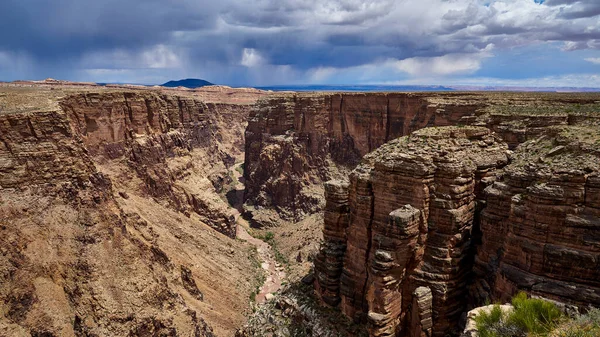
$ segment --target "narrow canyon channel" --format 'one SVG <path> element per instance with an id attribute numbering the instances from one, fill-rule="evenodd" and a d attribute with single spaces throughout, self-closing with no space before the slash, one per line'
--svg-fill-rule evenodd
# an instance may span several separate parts
<path id="1" fill-rule="evenodd" d="M 243 203 L 244 179 L 241 172 L 243 172 L 243 163 L 237 163 L 231 170 L 233 173 L 234 187 L 231 191 L 235 192 L 235 202 L 232 206 L 235 210 L 236 221 L 238 225 L 236 235 L 237 238 L 243 240 L 256 247 L 261 266 L 265 273 L 265 280 L 263 284 L 256 295 L 255 300 L 258 305 L 263 304 L 272 297 L 274 293 L 281 289 L 282 283 L 286 276 L 283 266 L 276 261 L 273 249 L 268 243 L 260 239 L 254 237 L 248 232 L 250 227 L 246 220 L 242 217 L 240 212 Z"/>

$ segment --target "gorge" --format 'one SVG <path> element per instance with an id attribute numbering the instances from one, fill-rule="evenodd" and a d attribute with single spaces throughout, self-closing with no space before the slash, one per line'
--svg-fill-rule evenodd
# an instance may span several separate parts
<path id="1" fill-rule="evenodd" d="M 371 336 L 441 336 L 458 334 L 465 311 L 490 301 L 506 301 L 519 290 L 563 303 L 598 306 L 600 253 L 598 239 L 600 220 L 596 202 L 599 167 L 598 99 L 594 95 L 454 93 L 446 94 L 391 94 L 370 94 L 290 95 L 260 102 L 250 116 L 246 137 L 246 202 L 249 213 L 264 207 L 274 207 L 282 218 L 302 219 L 307 214 L 324 210 L 323 244 L 315 260 L 315 289 L 324 303 L 336 307 L 355 321 L 366 323 Z M 325 200 L 317 197 L 324 192 Z"/>
<path id="2" fill-rule="evenodd" d="M 257 309 L 252 300 L 257 294 L 261 302 L 275 297 L 263 307 L 283 311 L 298 324 L 333 324 L 326 315 L 303 316 L 308 305 L 285 294 L 270 296 L 256 290 L 269 282 L 285 288 L 300 283 L 314 287 L 319 303 L 339 311 L 373 336 L 443 336 L 458 333 L 466 311 L 487 301 L 505 301 L 520 289 L 530 294 L 582 307 L 600 304 L 600 94 L 515 93 L 281 93 L 213 86 L 192 90 L 64 83 L 24 83 L 0 84 L 0 300 L 0 334 L 29 336 L 178 335 L 211 336 L 260 335 L 262 330 L 242 328 Z M 266 329 L 280 321 L 249 320 Z M 256 238 L 239 238 L 240 225 Z M 360 335 L 354 327 L 344 328 L 345 335 Z M 312 297 L 304 287 L 293 296 Z M 268 246 L 255 241 L 269 233 Z M 314 278 L 305 276 L 314 264 Z"/>

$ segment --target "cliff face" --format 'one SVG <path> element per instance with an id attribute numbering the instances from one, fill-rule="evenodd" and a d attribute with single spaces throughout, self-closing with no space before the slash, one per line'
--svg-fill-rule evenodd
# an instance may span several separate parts
<path id="1" fill-rule="evenodd" d="M 479 281 L 473 289 L 475 298 L 490 297 L 505 300 L 518 290 L 525 290 L 535 295 L 583 306 L 600 304 L 600 215 L 598 199 L 598 176 L 600 169 L 599 133 L 597 128 L 551 128 L 546 131 L 546 135 L 520 145 L 516 151 L 513 162 L 506 169 L 498 181 L 486 189 L 487 205 L 481 213 L 482 242 L 477 254 L 476 269 Z"/>
<path id="2" fill-rule="evenodd" d="M 365 157 L 362 163 L 350 174 L 349 183 L 333 182 L 326 185 L 327 197 L 323 246 L 315 264 L 318 291 L 326 302 L 332 305 L 339 303 L 344 314 L 359 320 L 368 317 L 371 336 L 420 335 L 420 331 L 432 331 L 434 336 L 443 336 L 453 328 L 466 307 L 466 284 L 471 275 L 469 265 L 472 259 L 471 242 L 476 200 L 481 198 L 481 190 L 493 181 L 496 170 L 507 164 L 507 147 L 486 129 L 470 127 L 448 127 L 437 129 L 423 129 L 408 136 L 391 141 Z"/>
<path id="3" fill-rule="evenodd" d="M 597 97 L 592 95 L 570 96 L 566 95 L 493 93 L 359 93 L 355 94 L 288 94 L 259 101 L 251 112 L 246 133 L 245 172 L 246 186 L 245 203 L 250 217 L 258 209 L 273 209 L 284 219 L 298 220 L 309 214 L 322 210 L 325 206 L 322 186 L 325 181 L 342 178 L 357 164 L 364 155 L 374 150 L 386 142 L 425 127 L 437 126 L 468 125 L 485 126 L 493 130 L 507 142 L 510 148 L 541 134 L 546 127 L 554 125 L 582 125 L 598 119 Z"/>
<path id="4" fill-rule="evenodd" d="M 357 164 L 364 155 L 390 140 L 426 126 L 435 125 L 440 126 L 458 124 L 463 116 L 473 114 L 478 106 L 470 104 L 456 106 L 450 105 L 442 109 L 427 102 L 421 94 L 386 94 L 370 93 L 366 94 L 301 95 L 287 96 L 259 101 L 250 115 L 246 136 L 245 172 L 246 186 L 245 200 L 250 209 L 258 207 L 274 207 L 283 218 L 296 220 L 323 208 L 322 183 L 330 179 L 341 177 Z"/>
<path id="5" fill-rule="evenodd" d="M 0 114 L 0 305 L 0 335 L 74 336 L 177 335 L 209 336 L 230 334 L 244 322 L 250 292 L 255 288 L 256 269 L 248 246 L 227 237 L 235 235 L 235 225 L 216 192 L 227 178 L 227 166 L 242 152 L 243 142 L 238 138 L 243 132 L 246 106 L 203 103 L 194 99 L 144 91 L 99 90 L 93 94 L 77 88 L 62 98 L 63 92 L 29 88 L 19 88 L 0 94 L 0 105 L 7 107 Z"/>
<path id="6" fill-rule="evenodd" d="M 71 117 L 71 126 L 81 137 L 85 147 L 92 156 L 102 156 L 109 160 L 125 159 L 128 165 L 144 183 L 144 190 L 150 196 L 169 202 L 172 207 L 183 213 L 195 212 L 218 231 L 235 238 L 236 226 L 234 217 L 227 209 L 212 201 L 214 195 L 203 192 L 220 187 L 229 177 L 223 174 L 234 162 L 235 152 L 240 152 L 239 143 L 232 142 L 228 148 L 221 145 L 223 135 L 231 134 L 235 130 L 225 130 L 229 125 L 223 121 L 215 105 L 211 106 L 191 98 L 147 93 L 125 92 L 127 93 L 85 94 L 72 96 L 62 101 L 61 106 Z M 243 125 L 244 114 L 238 114 L 238 124 Z"/>
<path id="7" fill-rule="evenodd" d="M 325 184 L 326 200 L 322 246 L 315 262 L 316 279 L 315 286 L 323 301 L 332 306 L 339 306 L 345 314 L 357 320 L 367 322 L 371 336 L 444 336 L 458 328 L 461 316 L 468 308 L 497 300 L 506 301 L 519 290 L 543 297 L 581 306 L 599 305 L 600 217 L 598 210 L 598 175 L 600 171 L 599 133 L 596 127 L 548 127 L 540 137 L 520 145 L 513 153 L 500 139 L 485 128 L 473 127 L 426 128 L 390 142 L 364 157 L 362 162 L 349 176 L 349 182 L 331 181 Z"/>

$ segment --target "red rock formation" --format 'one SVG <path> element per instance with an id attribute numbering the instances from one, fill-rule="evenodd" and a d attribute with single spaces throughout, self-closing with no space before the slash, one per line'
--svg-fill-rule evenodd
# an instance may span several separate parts
<path id="1" fill-rule="evenodd" d="M 236 229 L 224 212 L 215 190 L 224 180 L 233 156 L 243 152 L 244 106 L 203 103 L 195 99 L 159 94 L 151 90 L 123 91 L 96 89 L 99 93 L 85 93 L 85 89 L 57 87 L 51 90 L 38 87 L 3 88 L 0 106 L 7 107 L 0 112 L 0 313 L 0 336 L 107 336 L 174 335 L 209 336 L 230 334 L 243 323 L 248 297 L 255 287 L 256 271 L 246 245 L 214 231 L 206 223 L 231 237 Z"/>
<path id="2" fill-rule="evenodd" d="M 368 317 L 372 336 L 418 335 L 429 330 L 425 290 L 415 291 L 420 287 L 427 287 L 431 290 L 433 315 L 432 336 L 443 336 L 452 330 L 466 306 L 467 284 L 470 273 L 471 232 L 474 220 L 475 201 L 482 186 L 492 183 L 496 169 L 507 164 L 507 146 L 501 143 L 487 129 L 470 127 L 422 129 L 408 136 L 391 141 L 365 157 L 362 163 L 351 173 L 348 197 L 350 221 L 338 221 L 343 213 L 326 213 L 325 243 L 316 262 L 317 288 L 330 305 L 337 289 L 332 283 L 336 278 L 339 262 L 338 255 L 344 245 L 340 240 L 346 235 L 344 259 L 339 288 L 340 306 L 345 314 L 358 320 Z M 327 193 L 328 205 L 343 205 L 343 185 L 334 184 L 327 187 L 339 186 L 340 193 Z M 412 301 L 422 304 L 412 308 L 418 312 L 410 313 Z M 346 225 L 345 231 L 338 227 Z"/>
<path id="3" fill-rule="evenodd" d="M 349 187 L 339 182 L 326 183 L 327 199 L 323 245 L 315 263 L 317 291 L 326 304 L 340 306 L 342 312 L 356 320 L 367 320 L 371 336 L 430 336 L 443 336 L 456 330 L 462 313 L 472 306 L 495 300 L 507 301 L 517 292 L 523 290 L 535 295 L 581 306 L 600 305 L 600 236 L 600 152 L 597 145 L 600 135 L 596 128 L 566 127 L 544 128 L 544 135 L 520 145 L 513 154 L 484 128 L 462 127 L 424 129 L 390 142 L 364 157 L 362 162 L 350 175 Z M 431 305 L 426 304 L 427 291 L 431 292 Z"/>
<path id="4" fill-rule="evenodd" d="M 554 128 L 546 130 L 546 134 L 536 140 L 526 142 L 517 148 L 513 163 L 508 166 L 499 180 L 486 189 L 487 205 L 481 215 L 482 242 L 477 255 L 477 268 L 479 281 L 472 290 L 475 298 L 490 297 L 506 300 L 518 290 L 525 290 L 532 294 L 560 301 L 584 306 L 591 304 L 596 306 L 600 304 L 600 215 L 599 191 L 600 153 L 596 142 L 600 135 L 596 129 L 572 128 Z"/>
<path id="5" fill-rule="evenodd" d="M 422 94 L 384 94 L 373 93 L 367 94 L 303 95 L 286 96 L 260 101 L 251 115 L 246 133 L 246 163 L 245 178 L 247 182 L 245 198 L 247 205 L 255 207 L 274 207 L 283 218 L 297 219 L 320 210 L 323 205 L 319 184 L 330 179 L 343 176 L 346 171 L 358 163 L 361 157 L 389 140 L 426 126 L 457 124 L 464 114 L 473 114 L 478 105 L 467 104 L 459 106 L 449 106 L 445 109 L 429 105 Z"/>
<path id="6" fill-rule="evenodd" d="M 430 288 L 424 287 L 418 287 L 413 293 L 413 301 L 411 309 L 412 315 L 411 317 L 410 330 L 412 332 L 411 337 L 430 337 L 432 330 L 432 293 Z"/>
<path id="7" fill-rule="evenodd" d="M 205 195 L 204 190 L 212 187 L 208 178 L 232 165 L 234 161 L 228 150 L 219 148 L 219 138 L 223 133 L 224 123 L 215 105 L 209 106 L 192 98 L 136 92 L 121 93 L 83 94 L 71 96 L 61 102 L 61 107 L 71 115 L 72 128 L 80 134 L 86 148 L 92 156 L 102 155 L 112 160 L 124 157 L 128 159 L 129 165 L 145 183 L 146 192 L 153 197 L 167 199 L 175 208 L 184 213 L 196 212 L 217 230 L 231 237 L 235 237 L 236 227 L 233 214 L 212 201 L 212 195 Z M 202 180 L 188 178 L 193 170 L 202 170 L 201 174 L 208 179 Z"/>
<path id="8" fill-rule="evenodd" d="M 323 234 L 326 239 L 322 244 L 320 253 L 315 262 L 315 268 L 320 271 L 317 275 L 319 278 L 315 284 L 324 302 L 332 306 L 336 306 L 340 302 L 339 289 L 347 240 L 346 229 L 349 223 L 348 184 L 342 181 L 330 181 L 325 183 L 325 195 L 326 201 Z"/>
<path id="9" fill-rule="evenodd" d="M 0 114 L 0 186 L 4 188 L 11 188 L 43 183 L 55 183 L 66 180 L 78 179 L 93 172 L 94 168 L 89 159 L 84 148 L 76 142 L 76 138 L 71 129 L 64 113 L 57 111 L 50 111 L 46 112 L 17 114 Z"/>
<path id="10" fill-rule="evenodd" d="M 173 265 L 160 248 L 147 244 L 128 231 L 128 227 L 136 226 L 136 218 L 125 214 L 114 201 L 111 181 L 97 170 L 77 133 L 70 129 L 67 114 L 61 111 L 0 114 L 0 230 L 0 295 L 1 303 L 0 336 L 43 335 L 47 336 L 70 335 L 144 334 L 175 335 L 177 331 L 202 336 L 213 336 L 212 330 L 168 283 L 166 275 Z"/>
<path id="11" fill-rule="evenodd" d="M 518 144 L 541 134 L 545 127 L 553 125 L 578 125 L 600 120 L 597 113 L 583 113 L 576 110 L 593 109 L 596 96 L 590 95 L 572 96 L 540 94 L 502 93 L 355 93 L 351 94 L 289 94 L 260 100 L 251 113 L 246 134 L 245 172 L 246 186 L 245 201 L 250 218 L 255 210 L 269 208 L 276 210 L 282 218 L 298 220 L 309 214 L 320 211 L 324 206 L 322 184 L 331 179 L 342 179 L 360 160 L 363 156 L 386 142 L 425 127 L 437 126 L 468 125 L 486 126 L 496 132 L 514 149 Z"/>

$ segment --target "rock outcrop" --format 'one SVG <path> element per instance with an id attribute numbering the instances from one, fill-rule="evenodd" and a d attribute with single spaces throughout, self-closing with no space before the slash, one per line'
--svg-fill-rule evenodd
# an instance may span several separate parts
<path id="1" fill-rule="evenodd" d="M 245 202 L 248 216 L 270 209 L 275 210 L 281 218 L 296 221 L 325 207 L 323 196 L 323 183 L 332 179 L 343 179 L 364 155 L 374 150 L 386 142 L 425 127 L 461 125 L 486 126 L 501 136 L 511 149 L 523 142 L 541 135 L 546 127 L 556 125 L 573 125 L 600 124 L 600 110 L 596 105 L 600 98 L 595 94 L 489 93 L 345 93 L 341 94 L 285 94 L 260 100 L 251 113 L 246 133 L 245 172 L 246 185 Z"/>
<path id="2" fill-rule="evenodd" d="M 600 306 L 600 178 L 600 149 L 598 142 L 600 135 L 597 128 L 555 127 L 546 130 L 544 135 L 534 140 L 523 143 L 516 150 L 513 161 L 494 184 L 485 190 L 487 205 L 480 214 L 482 241 L 477 254 L 476 267 L 478 282 L 473 289 L 474 298 L 492 298 L 506 300 L 518 290 L 525 290 L 531 294 L 558 301 L 582 306 L 591 305 Z"/>
<path id="3" fill-rule="evenodd" d="M 234 163 L 233 152 L 234 148 L 221 148 L 219 137 L 226 133 L 223 129 L 229 127 L 221 122 L 222 117 L 215 108 L 193 98 L 134 92 L 123 93 L 90 93 L 71 96 L 61 102 L 61 105 L 71 118 L 71 126 L 81 137 L 85 147 L 92 156 L 104 156 L 109 160 L 126 159 L 129 166 L 144 183 L 146 193 L 155 198 L 167 200 L 174 208 L 183 213 L 195 212 L 218 231 L 231 237 L 235 237 L 236 226 L 233 214 L 220 204 L 212 201 L 213 195 L 204 191 L 216 188 L 220 179 L 231 179 L 223 174 Z M 244 115 L 239 114 L 240 123 L 243 124 Z M 191 174 L 194 170 L 198 174 Z"/>
<path id="4" fill-rule="evenodd" d="M 55 336 L 72 335 L 141 334 L 174 335 L 178 332 L 213 337 L 212 330 L 169 285 L 165 275 L 172 266 L 170 261 L 159 248 L 140 241 L 127 229 L 136 225 L 136 219 L 121 212 L 114 200 L 111 181 L 103 174 L 97 171 L 83 144 L 70 128 L 66 114 L 56 111 L 45 113 L 0 115 L 0 132 L 2 140 L 0 151 L 1 174 L 0 179 L 0 223 L 2 230 L 0 241 L 0 297 L 2 301 L 0 335 L 34 335 Z"/>
<path id="5" fill-rule="evenodd" d="M 467 310 L 490 301 L 506 301 L 519 291 L 561 302 L 580 306 L 599 305 L 600 215 L 598 208 L 598 178 L 600 171 L 599 133 L 597 128 L 563 126 L 545 127 L 543 134 L 518 146 L 514 152 L 493 133 L 481 127 L 448 127 L 423 129 L 390 142 L 364 157 L 362 163 L 349 175 L 349 183 L 330 181 L 325 186 L 327 203 L 321 250 L 315 262 L 316 277 L 315 288 L 325 304 L 339 307 L 348 316 L 368 324 L 371 336 L 441 336 L 458 333 L 462 314 Z"/>
<path id="6" fill-rule="evenodd" d="M 478 127 L 445 127 L 424 129 L 394 140 L 365 156 L 362 162 L 350 175 L 349 184 L 334 182 L 327 184 L 327 210 L 325 218 L 324 243 L 315 265 L 317 279 L 316 286 L 324 301 L 331 305 L 339 304 L 342 311 L 351 318 L 368 321 L 371 336 L 420 335 L 443 336 L 453 330 L 466 307 L 467 283 L 470 277 L 473 255 L 472 234 L 476 204 L 485 186 L 493 183 L 497 170 L 508 164 L 507 145 L 487 129 Z"/>

